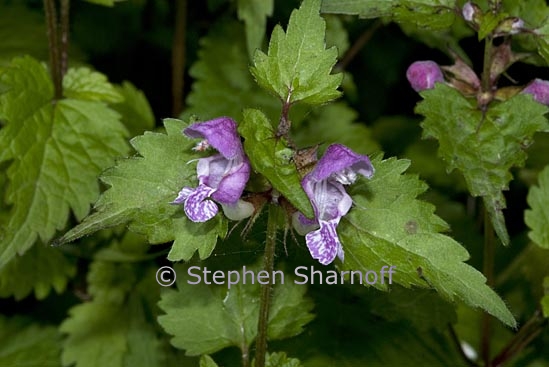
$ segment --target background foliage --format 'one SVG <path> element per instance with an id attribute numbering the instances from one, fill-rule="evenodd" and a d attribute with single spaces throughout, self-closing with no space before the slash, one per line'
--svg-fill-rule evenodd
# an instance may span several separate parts
<path id="1" fill-rule="evenodd" d="M 487 365 L 486 360 L 502 361 L 511 366 L 549 366 L 547 318 L 549 314 L 549 141 L 545 107 L 526 94 L 492 102 L 483 112 L 475 98 L 443 84 L 417 95 L 404 76 L 412 61 L 432 59 L 442 65 L 452 65 L 457 54 L 480 75 L 483 69 L 484 39 L 491 39 L 506 16 L 519 16 L 529 31 L 505 39 L 515 51 L 529 53 L 498 80 L 498 87 L 528 84 L 533 78 L 549 79 L 548 5 L 542 0 L 503 0 L 497 16 L 489 11 L 497 1 L 476 1 L 485 14 L 474 32 L 459 12 L 465 1 L 337 0 L 278 1 L 230 0 L 187 1 L 141 0 L 70 1 L 70 40 L 68 68 L 58 97 L 51 67 L 43 2 L 0 0 L 0 366 L 234 366 L 254 361 L 261 287 L 244 285 L 232 288 L 185 284 L 182 278 L 168 290 L 157 284 L 154 273 L 163 265 L 174 265 L 181 275 L 192 265 L 222 270 L 262 267 L 267 215 L 259 214 L 245 239 L 241 235 L 243 226 L 219 216 L 201 225 L 188 220 L 179 206 L 169 205 L 183 186 L 196 186 L 194 142 L 180 133 L 189 123 L 228 115 L 236 120 L 254 170 L 263 175 L 295 208 L 310 216 L 311 207 L 299 184 L 300 176 L 292 160 L 280 161 L 280 150 L 288 149 L 288 142 L 274 135 L 283 107 L 290 102 L 291 137 L 298 147 L 341 143 L 372 158 L 376 173 L 371 180 L 361 180 L 350 189 L 355 205 L 338 229 L 347 260 L 336 265 L 339 270 L 366 270 L 394 264 L 398 269 L 392 286 L 328 285 L 275 285 L 267 333 L 269 340 L 266 366 L 446 366 Z M 290 274 L 296 266 L 321 266 L 312 260 L 302 237 L 287 234 L 281 217 L 275 265 Z M 476 357 L 463 357 L 461 345 L 476 351 Z"/>

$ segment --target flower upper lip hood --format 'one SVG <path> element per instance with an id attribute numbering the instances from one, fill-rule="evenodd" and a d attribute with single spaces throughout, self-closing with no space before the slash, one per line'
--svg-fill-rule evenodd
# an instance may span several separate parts
<path id="1" fill-rule="evenodd" d="M 214 217 L 218 211 L 217 205 L 208 199 L 210 197 L 229 209 L 232 209 L 225 212 L 231 212 L 235 220 L 251 215 L 253 210 L 251 204 L 242 203 L 240 199 L 250 175 L 251 167 L 248 159 L 245 155 L 238 133 L 235 121 L 227 117 L 223 117 L 212 120 L 193 124 L 184 130 L 184 134 L 190 137 L 205 139 L 198 146 L 196 150 L 202 150 L 206 147 L 210 146 L 216 149 L 219 153 L 209 157 L 199 159 L 197 166 L 197 177 L 200 184 L 195 188 L 184 187 L 180 192 L 173 204 L 184 204 L 185 213 L 193 222 L 204 222 Z"/>
<path id="2" fill-rule="evenodd" d="M 320 228 L 306 234 L 306 242 L 312 257 L 318 260 L 322 265 L 329 265 L 337 256 L 343 261 L 344 254 L 342 246 L 337 235 L 336 228 L 340 220 L 350 209 L 352 205 L 352 199 L 346 192 L 344 186 L 354 183 L 358 174 L 369 178 L 373 175 L 374 169 L 368 157 L 354 152 L 350 149 L 340 144 L 332 144 L 326 151 L 313 170 L 303 178 L 302 185 L 313 206 L 316 220 Z M 312 222 L 300 215 L 297 222 L 304 227 L 310 227 Z"/>
<path id="3" fill-rule="evenodd" d="M 235 121 L 228 117 L 221 117 L 215 119 L 203 122 L 195 123 L 184 129 L 184 134 L 192 138 L 199 138 L 206 139 L 211 146 L 213 147 L 227 159 L 233 159 L 238 156 L 245 157 L 240 138 L 237 132 L 237 126 Z"/>

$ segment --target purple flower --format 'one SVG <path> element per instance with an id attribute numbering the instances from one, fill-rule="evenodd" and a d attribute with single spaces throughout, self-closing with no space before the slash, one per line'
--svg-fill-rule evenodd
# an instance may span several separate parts
<path id="1" fill-rule="evenodd" d="M 525 88 L 523 89 L 521 93 L 531 94 L 536 101 L 542 104 L 549 106 L 549 81 L 544 80 L 540 79 L 535 79 Z"/>
<path id="2" fill-rule="evenodd" d="M 444 80 L 442 72 L 438 64 L 433 61 L 427 60 L 429 61 L 417 61 L 411 64 L 407 70 L 406 76 L 412 87 L 416 92 L 434 88 L 435 82 L 443 82 Z"/>
<path id="3" fill-rule="evenodd" d="M 314 221 L 305 218 L 301 213 L 294 217 L 294 225 L 301 234 L 306 233 L 306 242 L 312 257 L 324 265 L 328 265 L 335 259 L 336 255 L 343 261 L 344 253 L 336 231 L 337 226 L 340 220 L 350 209 L 352 205 L 352 199 L 346 192 L 343 185 L 348 185 L 355 182 L 359 174 L 369 178 L 373 175 L 374 169 L 368 157 L 364 155 L 357 154 L 348 148 L 339 144 L 330 145 L 324 155 L 318 162 L 313 171 L 306 175 L 302 181 L 302 185 L 313 206 L 315 217 Z"/>
<path id="4" fill-rule="evenodd" d="M 250 164 L 243 150 L 235 121 L 227 117 L 223 117 L 212 120 L 194 124 L 186 128 L 183 133 L 190 137 L 203 139 L 193 150 L 203 151 L 211 147 L 215 148 L 219 153 L 209 157 L 198 159 L 197 170 L 199 185 L 195 188 L 184 187 L 173 202 L 175 204 L 183 204 L 185 212 L 188 218 L 195 222 L 204 222 L 214 217 L 218 211 L 217 205 L 208 198 L 213 199 L 222 205 L 227 216 L 236 220 L 244 218 L 252 214 L 253 210 L 253 204 L 239 200 L 242 194 L 250 174 Z"/>

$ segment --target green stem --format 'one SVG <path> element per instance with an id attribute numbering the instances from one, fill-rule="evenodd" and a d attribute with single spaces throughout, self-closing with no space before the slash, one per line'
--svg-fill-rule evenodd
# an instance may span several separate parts
<path id="1" fill-rule="evenodd" d="M 44 0 L 44 7 L 46 19 L 47 32 L 49 49 L 50 72 L 54 86 L 54 100 L 58 100 L 62 98 L 62 83 L 61 70 L 59 56 L 58 28 L 57 13 L 54 0 Z"/>
<path id="2" fill-rule="evenodd" d="M 186 53 L 186 31 L 187 9 L 187 0 L 175 0 L 175 25 L 172 49 L 172 116 L 176 117 L 182 112 L 183 107 L 184 76 Z"/>
<path id="3" fill-rule="evenodd" d="M 485 238 L 483 260 L 483 272 L 487 279 L 487 286 L 494 287 L 494 267 L 495 245 L 495 236 L 490 217 L 488 212 L 484 207 L 484 232 Z M 485 367 L 492 367 L 491 361 L 490 350 L 491 322 L 492 320 L 490 315 L 483 312 L 481 324 L 481 344 L 480 348 Z"/>
<path id="4" fill-rule="evenodd" d="M 485 40 L 483 67 L 482 77 L 481 84 L 483 92 L 491 92 L 492 86 L 491 87 L 492 82 L 491 79 L 490 74 L 492 63 L 492 47 L 493 47 L 491 35 L 488 35 Z"/>
<path id="5" fill-rule="evenodd" d="M 264 367 L 267 347 L 267 334 L 269 311 L 271 300 L 271 293 L 272 287 L 271 280 L 268 284 L 264 284 L 261 288 L 260 305 L 258 325 L 258 332 L 256 342 L 255 367 Z M 277 217 L 276 213 L 277 209 L 274 205 L 270 205 L 268 209 L 267 231 L 265 248 L 263 269 L 269 274 L 273 274 L 276 239 L 277 223 Z"/>

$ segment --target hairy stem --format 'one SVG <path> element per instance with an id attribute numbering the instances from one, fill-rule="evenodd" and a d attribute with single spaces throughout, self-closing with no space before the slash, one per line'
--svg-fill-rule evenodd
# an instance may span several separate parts
<path id="1" fill-rule="evenodd" d="M 184 75 L 186 54 L 186 32 L 187 10 L 187 0 L 175 0 L 175 25 L 172 49 L 172 116 L 177 117 L 181 112 L 183 108 Z"/>
<path id="2" fill-rule="evenodd" d="M 488 35 L 485 40 L 483 67 L 482 78 L 481 83 L 483 92 L 491 92 L 492 87 L 491 84 L 490 72 L 492 64 L 492 50 L 493 44 L 491 35 Z"/>
<path id="3" fill-rule="evenodd" d="M 69 30 L 70 22 L 69 24 L 70 12 L 70 0 L 61 0 L 60 11 L 60 43 L 59 47 L 60 59 L 60 74 L 61 82 L 68 69 L 68 58 L 69 36 Z"/>
<path id="4" fill-rule="evenodd" d="M 269 283 L 262 285 L 261 290 L 258 326 L 258 332 L 256 342 L 255 367 L 265 367 L 265 358 L 267 347 L 267 332 L 269 311 L 271 300 L 271 295 L 272 285 L 270 280 Z M 270 205 L 268 209 L 268 218 L 263 270 L 267 271 L 269 275 L 273 273 L 274 265 L 274 260 L 276 240 L 277 222 L 277 217 L 276 213 L 277 209 L 274 205 Z"/>
<path id="5" fill-rule="evenodd" d="M 58 100 L 62 98 L 62 85 L 61 66 L 59 58 L 58 26 L 57 17 L 57 12 L 54 0 L 44 0 L 44 6 L 46 21 L 48 41 L 49 51 L 50 71 L 54 87 L 54 100 Z"/>
<path id="6" fill-rule="evenodd" d="M 488 211 L 484 208 L 484 231 L 485 239 L 484 243 L 483 266 L 483 272 L 487 279 L 487 286 L 494 287 L 494 266 L 495 244 L 495 237 L 494 232 Z M 485 367 L 492 367 L 490 352 L 491 320 L 491 316 L 483 312 L 481 324 L 481 344 L 480 348 Z"/>
<path id="7" fill-rule="evenodd" d="M 532 340 L 536 338 L 543 329 L 546 321 L 543 317 L 540 310 L 536 310 L 534 314 L 520 329 L 511 340 L 493 360 L 492 362 L 492 366 L 497 367 L 503 366 L 505 362 L 509 361 L 511 359 L 526 347 Z"/>
<path id="8" fill-rule="evenodd" d="M 354 59 L 361 49 L 365 46 L 375 33 L 384 23 L 380 20 L 376 20 L 371 27 L 364 31 L 359 37 L 347 51 L 340 61 L 338 62 L 334 68 L 334 71 L 341 71 L 346 69 L 350 62 Z"/>

